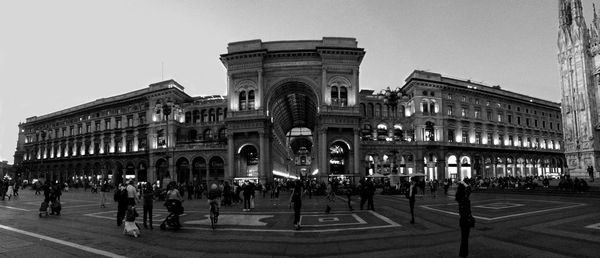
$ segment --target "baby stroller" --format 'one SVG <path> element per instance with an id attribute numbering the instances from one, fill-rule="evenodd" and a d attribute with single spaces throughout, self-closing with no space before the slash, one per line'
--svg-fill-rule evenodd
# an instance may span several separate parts
<path id="1" fill-rule="evenodd" d="M 45 217 L 49 216 L 48 211 L 48 202 L 44 201 L 43 201 L 39 209 L 39 217 Z"/>
<path id="2" fill-rule="evenodd" d="M 61 203 L 55 199 L 53 200 L 52 201 L 50 206 L 51 214 L 54 215 L 60 215 L 60 212 L 62 208 Z"/>
<path id="3" fill-rule="evenodd" d="M 184 209 L 181 203 L 181 202 L 182 201 L 170 199 L 172 200 L 166 200 L 165 205 L 169 214 L 163 221 L 160 226 L 161 230 L 165 230 L 168 227 L 177 230 L 182 227 L 179 221 L 179 215 L 183 214 Z"/>

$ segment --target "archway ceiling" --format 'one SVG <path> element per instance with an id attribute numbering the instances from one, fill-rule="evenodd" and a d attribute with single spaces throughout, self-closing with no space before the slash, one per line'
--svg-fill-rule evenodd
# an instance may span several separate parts
<path id="1" fill-rule="evenodd" d="M 272 102 L 269 106 L 273 118 L 274 123 L 277 123 L 285 134 L 295 127 L 306 127 L 312 130 L 315 128 L 317 112 L 317 105 L 314 94 L 306 85 L 298 83 L 290 83 L 277 88 L 273 93 Z"/>
<path id="2" fill-rule="evenodd" d="M 311 152 L 313 143 L 312 142 L 311 140 L 306 137 L 295 137 L 291 142 L 291 146 L 293 153 L 297 154 L 299 150 L 301 147 L 305 147 L 309 153 Z"/>

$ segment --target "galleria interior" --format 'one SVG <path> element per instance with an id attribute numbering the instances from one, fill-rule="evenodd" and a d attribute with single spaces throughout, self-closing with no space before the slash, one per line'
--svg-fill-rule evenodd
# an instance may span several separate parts
<path id="1" fill-rule="evenodd" d="M 198 182 L 230 180 L 255 180 L 266 181 L 286 177 L 312 177 L 324 179 L 332 175 L 341 177 L 388 176 L 394 181 L 404 175 L 423 175 L 428 179 L 530 175 L 546 176 L 563 173 L 566 169 L 561 122 L 560 104 L 465 80 L 456 79 L 432 72 L 414 71 L 406 79 L 402 87 L 377 91 L 360 88 L 360 65 L 366 53 L 353 38 L 325 37 L 321 40 L 263 42 L 258 40 L 229 43 L 227 52 L 219 57 L 227 71 L 227 96 L 189 96 L 182 85 L 173 80 L 159 82 L 142 89 L 88 103 L 45 115 L 31 117 L 19 125 L 19 135 L 15 159 L 23 179 L 45 178 L 55 180 L 97 179 L 107 177 L 118 183 L 130 178 L 140 181 L 173 180 L 180 182 Z"/>

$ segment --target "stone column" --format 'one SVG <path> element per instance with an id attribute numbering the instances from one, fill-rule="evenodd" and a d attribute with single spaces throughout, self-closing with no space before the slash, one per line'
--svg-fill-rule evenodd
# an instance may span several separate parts
<path id="1" fill-rule="evenodd" d="M 330 105 L 331 103 L 330 94 L 327 94 L 327 71 L 326 67 L 322 67 L 322 81 L 321 90 L 322 98 L 323 102 L 322 103 L 326 105 Z"/>
<path id="2" fill-rule="evenodd" d="M 105 150 L 105 153 L 111 153 L 110 150 L 111 149 L 115 150 L 116 153 L 115 138 L 115 134 L 114 132 L 110 134 L 110 138 L 111 140 L 109 148 L 109 150 Z M 107 151 L 109 152 L 106 152 Z"/>
<path id="3" fill-rule="evenodd" d="M 235 173 L 234 169 L 235 169 L 235 156 L 234 136 L 232 132 L 228 132 L 227 137 L 228 141 L 227 150 L 228 150 L 227 155 L 227 161 L 228 165 L 227 169 L 227 173 L 225 177 L 226 180 L 230 180 L 234 178 L 236 174 Z M 262 152 L 262 147 L 261 150 Z"/>
<path id="4" fill-rule="evenodd" d="M 319 149 L 320 156 L 319 159 L 319 165 L 320 163 L 319 174 L 322 176 L 328 176 L 328 172 L 327 165 L 328 165 L 327 158 L 327 152 L 328 148 L 327 143 L 327 128 L 323 127 L 324 128 L 319 129 L 319 142 L 320 140 Z"/>
<path id="5" fill-rule="evenodd" d="M 357 128 L 354 128 L 354 164 L 353 162 L 354 166 L 353 171 L 351 171 L 352 174 L 356 174 L 359 173 L 360 157 L 360 144 L 359 131 L 361 131 Z"/>
<path id="6" fill-rule="evenodd" d="M 255 95 L 255 109 L 260 109 L 262 108 L 263 90 L 263 71 L 262 69 L 258 69 L 257 72 L 258 80 L 257 91 L 257 95 Z"/>
<path id="7" fill-rule="evenodd" d="M 101 153 L 99 153 L 97 154 L 107 153 L 106 151 L 108 150 L 104 150 L 104 138 L 102 134 L 100 137 L 100 141 L 99 152 L 101 149 Z"/>
<path id="8" fill-rule="evenodd" d="M 132 151 L 136 152 L 140 149 L 138 147 L 139 145 L 139 141 L 138 136 L 139 138 L 139 134 L 138 130 L 134 130 L 133 144 Z"/>
<path id="9" fill-rule="evenodd" d="M 259 149 L 260 147 L 259 153 L 260 157 L 259 158 L 259 162 L 260 160 L 258 175 L 259 179 L 263 178 L 267 175 L 266 174 L 267 165 L 266 165 L 268 157 L 266 156 L 268 155 L 266 149 L 265 136 L 265 132 L 263 131 L 259 131 Z"/>

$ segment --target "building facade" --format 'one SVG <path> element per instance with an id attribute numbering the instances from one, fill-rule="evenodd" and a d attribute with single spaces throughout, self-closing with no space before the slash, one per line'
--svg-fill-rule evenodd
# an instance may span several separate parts
<path id="1" fill-rule="evenodd" d="M 600 81 L 600 20 L 597 16 L 594 6 L 594 16 L 589 28 L 584 19 L 582 5 L 580 0 L 559 0 L 558 60 L 561 82 L 562 104 L 562 113 L 564 128 L 565 153 L 571 174 L 580 177 L 588 177 L 586 170 L 589 165 L 597 169 L 600 165 L 600 114 L 598 107 L 600 94 L 598 85 Z"/>
<path id="2" fill-rule="evenodd" d="M 25 179 L 44 178 L 55 180 L 91 180 L 107 177 L 118 183 L 128 178 L 146 181 L 200 182 L 230 180 L 253 180 L 268 181 L 281 177 L 355 177 L 371 175 L 390 175 L 393 181 L 404 175 L 422 174 L 430 179 L 561 174 L 566 166 L 562 146 L 562 128 L 559 104 L 468 81 L 454 79 L 430 72 L 414 71 L 399 89 L 376 92 L 359 88 L 359 68 L 365 53 L 354 38 L 325 38 L 321 40 L 264 42 L 257 40 L 229 43 L 227 52 L 219 57 L 227 70 L 227 96 L 191 97 L 184 92 L 183 86 L 172 80 L 157 83 L 143 89 L 89 103 L 38 117 L 32 117 L 21 123 L 15 161 L 22 168 Z"/>

